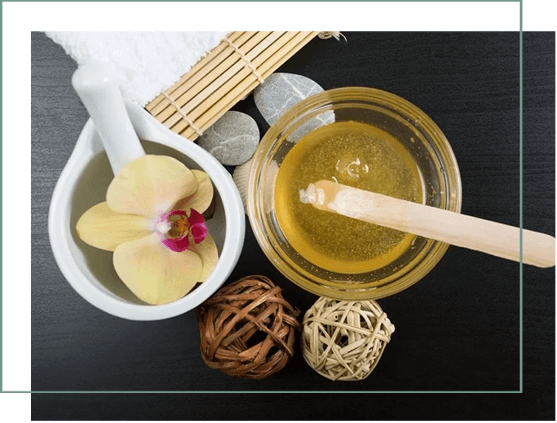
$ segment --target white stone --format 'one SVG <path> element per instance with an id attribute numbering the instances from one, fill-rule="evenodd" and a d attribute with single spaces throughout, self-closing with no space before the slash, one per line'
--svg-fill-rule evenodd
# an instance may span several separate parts
<path id="1" fill-rule="evenodd" d="M 241 197 L 244 206 L 244 210 L 247 215 L 247 200 L 248 188 L 249 176 L 253 160 L 250 159 L 245 163 L 236 167 L 233 173 L 233 179 L 237 187 Z"/>

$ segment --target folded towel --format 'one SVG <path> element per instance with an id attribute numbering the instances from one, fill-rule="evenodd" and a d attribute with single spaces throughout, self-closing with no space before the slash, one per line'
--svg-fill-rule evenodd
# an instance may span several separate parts
<path id="1" fill-rule="evenodd" d="M 62 46 L 68 55 L 80 65 L 93 61 L 100 61 L 110 66 L 115 73 L 123 96 L 142 107 L 171 86 L 196 63 L 221 41 L 228 32 L 112 32 L 53 31 L 44 33 L 51 39 Z"/>

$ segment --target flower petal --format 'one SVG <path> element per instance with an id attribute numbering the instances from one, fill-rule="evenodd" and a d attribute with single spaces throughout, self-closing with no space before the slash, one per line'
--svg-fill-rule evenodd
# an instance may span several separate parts
<path id="1" fill-rule="evenodd" d="M 179 161 L 171 157 L 165 156 L 146 155 L 127 164 L 111 183 L 107 192 L 107 202 L 110 208 L 121 213 L 137 214 L 153 218 L 167 211 L 180 199 L 194 194 L 198 187 L 197 179 L 192 171 Z"/>
<path id="2" fill-rule="evenodd" d="M 194 194 L 180 200 L 174 207 L 174 209 L 180 209 L 188 211 L 192 208 L 196 209 L 200 213 L 205 212 L 212 202 L 214 191 L 213 185 L 208 175 L 202 171 L 193 169 L 192 172 L 193 172 L 198 182 L 198 189 Z"/>
<path id="3" fill-rule="evenodd" d="M 192 251 L 174 252 L 164 246 L 161 242 L 158 234 L 154 233 L 141 239 L 124 243 L 115 250 L 113 260 L 117 274 L 133 293 L 142 300 L 150 304 L 164 304 L 180 299 L 190 291 L 199 279 L 202 269 L 202 261 L 199 255 Z"/>
<path id="4" fill-rule="evenodd" d="M 190 225 L 190 233 L 192 234 L 195 243 L 199 243 L 204 240 L 208 232 L 208 230 L 205 224 L 205 220 L 202 215 L 192 208 L 190 212 L 190 216 L 188 218 L 188 222 Z"/>
<path id="5" fill-rule="evenodd" d="M 203 265 L 202 271 L 198 281 L 203 282 L 208 278 L 215 268 L 219 260 L 217 247 L 214 240 L 210 234 L 207 234 L 206 238 L 202 242 L 198 244 L 194 244 L 190 245 L 189 250 L 197 253 L 201 258 Z"/>
<path id="6" fill-rule="evenodd" d="M 118 245 L 125 242 L 139 239 L 151 233 L 151 224 L 150 220 L 142 216 L 118 213 L 112 210 L 105 201 L 92 207 L 83 214 L 78 221 L 76 227 L 77 235 L 86 243 L 97 248 L 110 251 L 114 251 Z"/>

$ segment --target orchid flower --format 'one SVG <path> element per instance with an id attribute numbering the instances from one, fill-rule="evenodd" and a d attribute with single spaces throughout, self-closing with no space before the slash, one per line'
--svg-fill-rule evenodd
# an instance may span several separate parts
<path id="1" fill-rule="evenodd" d="M 108 187 L 106 201 L 92 207 L 81 216 L 76 227 L 77 234 L 84 242 L 94 247 L 113 252 L 113 263 L 118 276 L 138 298 L 149 304 L 162 304 L 174 301 L 184 296 L 199 282 L 205 281 L 214 269 L 218 261 L 217 247 L 206 226 L 201 214 L 210 206 L 213 196 L 213 186 L 207 174 L 198 170 L 190 170 L 178 160 L 165 156 L 146 155 L 130 162 L 116 176 Z"/>

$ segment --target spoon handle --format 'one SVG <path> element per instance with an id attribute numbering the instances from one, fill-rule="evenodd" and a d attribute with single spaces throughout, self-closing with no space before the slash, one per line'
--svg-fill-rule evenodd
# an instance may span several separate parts
<path id="1" fill-rule="evenodd" d="M 118 174 L 127 163 L 144 155 L 145 152 L 136 134 L 128 115 L 115 78 L 106 66 L 99 63 L 91 63 L 80 67 L 73 73 L 72 84 L 89 113 L 101 138 L 114 174 Z"/>
<path id="2" fill-rule="evenodd" d="M 520 229 L 515 227 L 395 198 L 323 180 L 316 183 L 312 190 L 318 194 L 313 196 L 311 202 L 316 208 L 335 212 L 339 214 L 458 246 L 520 262 Z M 555 266 L 555 238 L 546 234 L 522 230 L 522 259 L 523 263 L 541 267 Z"/>

